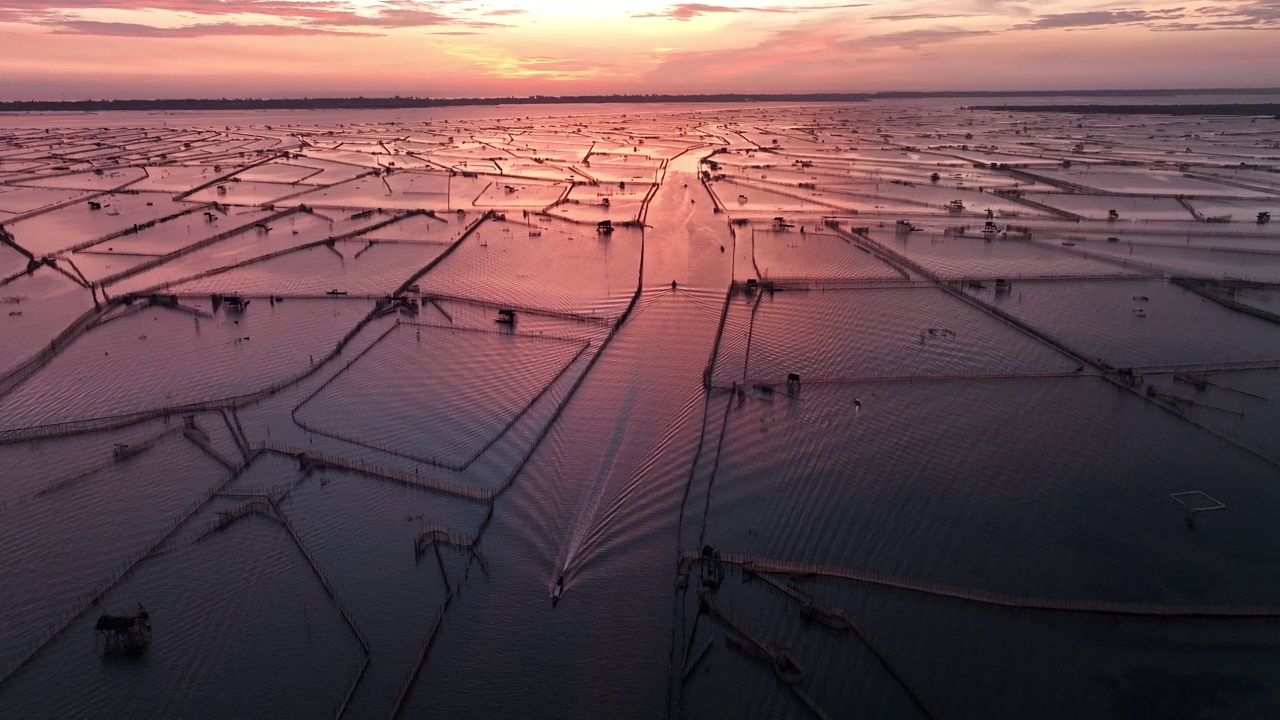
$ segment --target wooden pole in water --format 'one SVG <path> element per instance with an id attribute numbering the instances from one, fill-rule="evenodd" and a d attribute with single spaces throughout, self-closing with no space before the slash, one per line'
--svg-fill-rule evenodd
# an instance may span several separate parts
<path id="1" fill-rule="evenodd" d="M 441 574 L 446 586 L 446 590 L 448 594 L 452 594 L 451 584 L 443 563 L 439 548 L 439 543 L 433 541 L 433 547 Z"/>

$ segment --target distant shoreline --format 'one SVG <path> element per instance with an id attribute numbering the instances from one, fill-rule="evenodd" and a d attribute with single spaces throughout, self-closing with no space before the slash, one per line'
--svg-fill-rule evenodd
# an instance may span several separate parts
<path id="1" fill-rule="evenodd" d="M 376 110 L 498 105 L 698 103 L 805 102 L 859 102 L 888 99 L 1063 97 L 1169 97 L 1191 95 L 1251 95 L 1280 94 L 1280 88 L 1224 88 L 1218 89 L 1110 90 L 941 91 L 921 92 L 766 94 L 634 95 L 595 95 L 462 98 L 377 97 L 190 99 L 148 99 L 51 101 L 37 100 L 0 102 L 0 113 L 64 112 L 271 110 Z M 1127 105 L 1105 106 L 1093 105 L 1063 106 L 987 106 L 979 109 L 1016 110 L 1051 108 L 1055 111 L 1071 111 L 1075 108 L 1120 108 L 1161 107 Z M 1201 106 L 1185 105 L 1164 107 L 1280 107 L 1276 105 Z M 1085 109 L 1080 112 L 1104 112 Z M 1275 109 L 1261 114 L 1275 114 Z"/>
<path id="2" fill-rule="evenodd" d="M 995 105 L 973 106 L 973 109 L 992 111 L 1071 113 L 1083 114 L 1122 114 L 1126 115 L 1141 114 L 1173 115 L 1264 116 L 1280 118 L 1280 103 L 1263 103 L 1261 104 L 1201 104 L 1097 105 Z"/>

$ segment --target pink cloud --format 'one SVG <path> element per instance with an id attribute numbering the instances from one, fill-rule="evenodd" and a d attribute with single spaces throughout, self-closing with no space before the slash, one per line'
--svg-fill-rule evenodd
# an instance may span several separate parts
<path id="1" fill-rule="evenodd" d="M 21 7 L 0 8 L 0 20 L 49 26 L 59 33 L 141 37 L 190 37 L 214 35 L 365 35 L 369 33 L 328 30 L 324 28 L 369 28 L 374 29 L 448 27 L 460 27 L 472 30 L 503 27 L 500 23 L 472 19 L 441 12 L 442 4 L 425 5 L 411 0 L 387 0 L 372 7 L 352 5 L 345 1 L 222 0 L 7 0 L 21 3 Z M 258 15 L 281 20 L 279 24 L 267 22 L 231 22 L 199 23 L 175 28 L 138 23 L 104 22 L 77 18 L 74 11 L 103 8 L 138 11 L 156 11 L 210 17 L 237 15 Z"/>
<path id="2" fill-rule="evenodd" d="M 250 25 L 231 23 L 213 23 L 167 28 L 131 23 L 61 20 L 55 25 L 54 34 L 93 35 L 119 37 L 171 38 L 187 38 L 217 36 L 278 36 L 333 35 L 356 37 L 376 37 L 376 34 L 344 31 L 338 31 L 306 26 L 286 25 Z"/>
<path id="3" fill-rule="evenodd" d="M 650 18 L 667 18 L 685 21 L 702 15 L 722 13 L 790 13 L 864 7 L 870 3 L 830 5 L 798 6 L 761 6 L 757 7 L 716 5 L 700 3 L 679 3 L 662 12 L 638 14 L 633 17 Z"/>

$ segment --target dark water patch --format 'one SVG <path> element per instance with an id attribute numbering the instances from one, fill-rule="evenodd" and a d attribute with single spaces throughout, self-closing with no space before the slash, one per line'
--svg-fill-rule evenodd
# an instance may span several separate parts
<path id="1" fill-rule="evenodd" d="M 28 275 L 22 275 L 0 286 L 0 332 L 4 339 L 0 344 L 0 374 L 10 371 L 39 352 L 76 319 L 95 307 L 89 291 L 77 284 L 67 276 L 51 268 L 43 267 Z"/>
<path id="2" fill-rule="evenodd" d="M 1274 430 L 1280 426 L 1280 370 L 1256 370 L 1234 372 L 1214 373 L 1204 376 L 1190 376 L 1195 379 L 1205 379 L 1209 382 L 1203 389 L 1169 376 L 1147 376 L 1193 420 L 1264 454 L 1275 461 L 1280 462 L 1280 434 Z"/>
<path id="3" fill-rule="evenodd" d="M 418 269 L 425 266 L 445 251 L 447 245 L 418 243 L 394 243 L 352 239 L 325 246 L 309 247 L 271 259 L 232 269 L 228 271 L 171 286 L 168 291 L 180 294 L 241 294 L 253 296 L 322 296 L 328 293 L 341 293 L 358 296 L 390 295 Z"/>
<path id="4" fill-rule="evenodd" d="M 1280 331 L 1273 323 L 1225 308 L 1194 293 L 1162 281 L 1106 282 L 1074 283 L 1017 283 L 1009 293 L 990 297 L 995 306 L 1068 345 L 1085 356 L 1100 358 L 1116 367 L 1268 360 L 1280 358 Z M 983 290 L 968 290 L 981 298 Z"/>
<path id="5" fill-rule="evenodd" d="M 1080 379 L 865 385 L 804 390 L 801 398 L 751 396 L 732 407 L 714 486 L 706 540 L 729 552 L 848 567 L 1016 595 L 1154 602 L 1267 604 L 1274 583 L 1265 570 L 1275 549 L 1265 528 L 1268 508 L 1280 500 L 1274 491 L 1275 467 L 1101 381 Z M 1204 521 L 1203 532 L 1188 532 L 1183 523 L 1184 510 L 1169 494 L 1198 489 L 1239 509 Z M 854 398 L 860 398 L 863 408 L 851 412 Z"/>
<path id="6" fill-rule="evenodd" d="M 365 315 L 369 306 L 356 300 L 323 304 L 295 302 L 274 305 L 253 301 L 243 313 L 218 312 L 211 320 L 164 308 L 147 308 L 94 329 L 70 345 L 38 373 L 0 401 L 0 415 L 5 429 L 100 417 L 215 400 L 259 389 L 293 378 L 330 353 L 342 335 Z M 89 388 L 76 381 L 87 368 L 93 368 L 96 382 Z"/>
<path id="7" fill-rule="evenodd" d="M 891 238 L 877 236 L 877 240 L 945 279 L 966 278 L 1009 278 L 1051 276 L 1129 275 L 1137 272 L 1099 261 L 1024 242 L 1012 241 L 991 241 L 978 237 L 941 236 L 934 234 L 909 234 Z M 982 231 L 975 223 L 969 230 L 976 235 Z"/>
<path id="8" fill-rule="evenodd" d="M 0 502 L 7 507 L 28 500 L 36 493 L 55 480 L 79 476 L 115 462 L 114 447 L 118 444 L 130 445 L 175 429 L 181 420 L 174 418 L 168 421 L 158 419 L 116 430 L 85 435 L 65 435 L 30 441 L 0 444 L 0 465 L 9 469 L 0 485 Z"/>
<path id="9" fill-rule="evenodd" d="M 47 207 L 88 195 L 87 191 L 36 187 L 4 186 L 0 188 L 0 218 L 4 218 L 6 222 L 13 217 L 34 212 Z M 4 162 L 6 169 L 10 166 L 11 162 Z"/>
<path id="10" fill-rule="evenodd" d="M 808 583 L 807 589 L 827 602 L 842 605 L 895 664 L 909 685 L 935 708 L 939 717 L 974 713 L 1055 718 L 1098 717 L 1150 717 L 1153 711 L 1164 717 L 1252 717 L 1275 703 L 1275 691 L 1267 680 L 1276 672 L 1276 624 L 1266 620 L 1166 620 L 1118 619 L 1079 614 L 1033 613 L 939 600 L 893 591 L 826 582 Z"/>
<path id="11" fill-rule="evenodd" d="M 620 230 L 607 236 L 595 233 L 593 229 L 558 223 L 546 224 L 542 231 L 517 222 L 486 222 L 453 253 L 418 282 L 424 293 L 480 300 L 495 303 L 587 315 L 606 316 L 619 314 L 635 293 L 638 277 L 641 237 L 639 232 Z"/>
<path id="12" fill-rule="evenodd" d="M 304 424 L 341 438 L 367 442 L 431 463 L 460 468 L 471 463 L 586 348 L 585 344 L 526 336 L 401 325 L 320 393 L 300 406 L 295 416 Z"/>
<path id="13" fill-rule="evenodd" d="M 164 534 L 173 520 L 184 515 L 226 471 L 181 437 L 171 435 L 153 448 L 129 460 L 100 465 L 66 487 L 12 506 L 3 516 L 0 543 L 5 561 L 0 567 L 0 600 L 8 610 L 0 627 L 0 647 L 5 648 L 5 663 L 16 659 L 14 653 L 81 604 L 98 584 L 115 577 L 135 554 Z M 53 484 L 63 476 L 41 473 L 32 466 L 30 474 L 44 484 Z"/>
<path id="14" fill-rule="evenodd" d="M 444 215 L 435 217 L 423 214 L 410 214 L 395 223 L 378 228 L 360 236 L 362 239 L 377 240 L 451 244 L 470 223 L 465 212 L 451 217 Z"/>
<path id="15" fill-rule="evenodd" d="M 121 189 L 145 177 L 145 172 L 142 168 L 130 167 L 120 167 L 115 169 L 93 171 L 86 168 L 81 172 L 65 173 L 55 173 L 48 176 L 40 176 L 23 179 L 24 183 L 38 187 L 94 191 Z M 92 153 L 79 153 L 81 159 L 88 159 Z M 97 150 L 101 154 L 111 154 L 111 150 Z"/>
<path id="16" fill-rule="evenodd" d="M 351 710 L 356 717 L 386 717 L 400 685 L 410 673 L 419 650 L 439 616 L 440 607 L 449 592 L 463 584 L 470 572 L 482 579 L 483 571 L 467 549 L 447 544 L 424 546 L 419 554 L 414 546 L 423 532 L 440 528 L 459 538 L 473 539 L 486 509 L 469 503 L 349 474 L 319 473 L 300 484 L 283 505 L 300 535 L 304 537 L 368 640 L 373 661 L 354 698 Z"/>
<path id="17" fill-rule="evenodd" d="M 796 688 L 810 697 L 815 705 L 832 717 L 928 718 L 865 642 L 851 629 L 836 630 L 803 614 L 798 603 L 763 580 L 735 568 L 727 571 L 724 584 L 711 596 L 711 601 L 731 614 L 752 639 L 793 656 L 801 671 Z M 770 717 L 815 717 L 803 700 L 793 694 L 792 685 L 778 676 L 769 660 L 729 637 L 739 634 L 710 612 L 685 619 L 712 644 L 704 660 L 685 683 L 675 678 L 683 717 L 726 717 L 725 708 L 736 707 L 748 698 L 763 707 L 777 708 Z M 759 678 L 748 686 L 739 679 L 742 675 Z M 797 591 L 807 595 L 808 588 L 800 586 Z M 756 668 L 749 672 L 742 661 Z M 780 578 L 776 581 L 785 585 L 790 581 Z M 896 658 L 889 658 L 896 672 Z M 692 585 L 686 594 L 694 594 Z"/>
<path id="18" fill-rule="evenodd" d="M 1280 247 L 1274 247 L 1269 251 L 1233 251 L 1222 249 L 1187 247 L 1183 248 L 1173 247 L 1147 246 L 1136 243 L 1092 243 L 1087 246 L 1089 251 L 1128 260 L 1160 266 L 1180 274 L 1188 274 L 1216 278 L 1240 278 L 1263 282 L 1280 283 Z"/>
<path id="19" fill-rule="evenodd" d="M 816 279 L 872 280 L 890 280 L 904 278 L 900 272 L 844 238 L 821 230 L 818 225 L 810 225 L 806 228 L 802 225 L 798 230 L 794 229 L 783 232 L 751 228 L 756 264 L 765 280 L 785 281 L 793 278 Z"/>
<path id="20" fill-rule="evenodd" d="M 405 172 L 383 177 L 364 177 L 318 189 L 298 188 L 305 191 L 290 200 L 321 207 L 404 209 L 421 209 L 444 210 L 449 207 L 449 176 L 444 173 Z"/>
<path id="21" fill-rule="evenodd" d="M 367 227 L 385 222 L 387 218 L 371 216 L 360 218 L 341 216 L 329 217 L 316 212 L 283 211 L 263 220 L 252 214 L 248 218 L 231 213 L 228 218 L 230 227 L 226 236 L 212 236 L 206 244 L 139 273 L 109 281 L 108 288 L 113 295 L 156 289 L 164 289 L 178 282 L 241 266 L 310 244 L 354 234 Z"/>
<path id="22" fill-rule="evenodd" d="M 46 212 L 6 225 L 18 244 L 38 256 L 50 254 L 141 224 L 150 222 L 181 211 L 188 207 L 163 194 L 120 194 L 97 195 L 95 202 L 100 208 L 94 209 L 87 203 L 77 203 Z"/>
<path id="23" fill-rule="evenodd" d="M 129 612 L 141 601 L 152 614 L 153 634 L 148 652 L 139 659 L 105 660 L 94 645 L 95 612 L 80 618 L 30 665 L 0 688 L 0 701 L 25 715 L 156 716 L 272 718 L 300 714 L 315 716 L 333 713 L 355 674 L 362 654 L 356 641 L 290 537 L 280 525 L 261 517 L 246 517 L 217 536 L 144 563 L 103 599 L 102 609 L 116 613 Z"/>
<path id="24" fill-rule="evenodd" d="M 118 260 L 125 260 L 132 256 L 155 256 L 167 254 L 196 243 L 220 233 L 264 219 L 271 214 L 270 210 L 241 208 L 202 209 L 197 205 L 189 205 L 180 209 L 188 211 L 177 217 L 89 246 L 84 253 L 77 253 L 71 256 L 78 266 L 83 264 L 82 256 L 87 253 L 113 255 Z"/>
<path id="25" fill-rule="evenodd" d="M 761 296 L 750 332 L 745 377 L 783 383 L 789 373 L 799 373 L 803 379 L 816 380 L 861 377 L 1018 373 L 1072 370 L 1073 364 L 1053 350 L 936 289 L 879 289 L 862 291 L 782 292 Z M 742 312 L 743 305 L 733 305 L 734 312 Z"/>

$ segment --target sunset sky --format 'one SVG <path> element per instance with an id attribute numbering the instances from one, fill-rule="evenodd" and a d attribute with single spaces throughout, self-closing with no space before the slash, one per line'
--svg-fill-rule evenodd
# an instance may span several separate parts
<path id="1" fill-rule="evenodd" d="M 718 1 L 713 3 L 673 3 L 649 0 L 0 0 L 0 100 L 174 97 L 365 95 L 476 96 L 601 93 L 811 92 L 905 90 L 1280 86 L 1280 3 L 1275 0 L 1199 0 L 1193 3 L 1139 2 L 1113 4 L 1083 0 L 884 0 L 851 3 Z"/>

